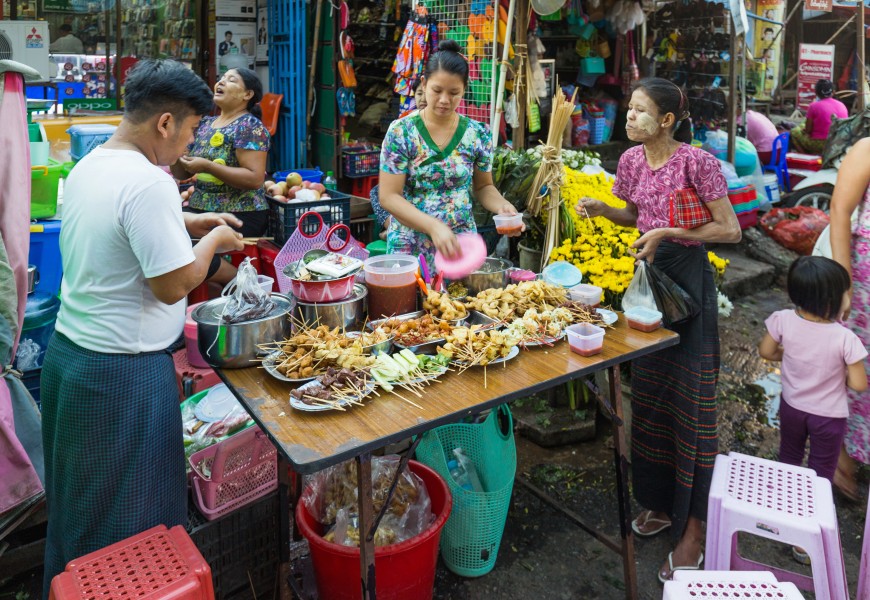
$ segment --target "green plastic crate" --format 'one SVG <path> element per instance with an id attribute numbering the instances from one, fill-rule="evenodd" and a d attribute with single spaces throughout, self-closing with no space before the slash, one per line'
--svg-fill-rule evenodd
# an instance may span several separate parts
<path id="1" fill-rule="evenodd" d="M 57 211 L 58 189 L 64 165 L 56 160 L 49 158 L 46 166 L 32 166 L 31 183 L 31 219 L 43 219 L 53 217 Z"/>
<path id="2" fill-rule="evenodd" d="M 453 497 L 453 508 L 441 535 L 441 555 L 447 567 L 456 574 L 468 577 L 483 576 L 494 568 L 508 513 L 517 463 L 512 415 L 507 405 L 502 405 L 492 411 L 482 423 L 476 424 L 461 423 L 439 427 L 424 434 L 416 451 L 416 456 L 419 461 L 437 471 L 446 481 Z M 447 465 L 447 455 L 452 456 L 453 448 L 461 448 L 474 464 L 485 492 L 473 492 L 460 487 L 450 474 Z"/>

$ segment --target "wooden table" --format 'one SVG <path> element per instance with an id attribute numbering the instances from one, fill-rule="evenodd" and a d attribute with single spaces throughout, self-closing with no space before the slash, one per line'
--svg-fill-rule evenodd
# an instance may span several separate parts
<path id="1" fill-rule="evenodd" d="M 631 528 L 627 473 L 628 461 L 621 407 L 620 364 L 678 343 L 680 336 L 666 329 L 645 333 L 628 328 L 624 316 L 620 313 L 618 322 L 607 332 L 602 353 L 592 357 L 582 357 L 570 351 L 567 341 L 559 342 L 555 346 L 529 349 L 507 363 L 486 368 L 473 367 L 461 373 L 450 373 L 428 387 L 422 400 L 413 398 L 423 409 L 415 408 L 393 394 L 380 393 L 380 397 L 369 397 L 365 407 L 354 407 L 346 412 L 332 411 L 305 413 L 290 408 L 288 400 L 290 385 L 273 378 L 261 368 L 218 370 L 218 374 L 278 448 L 280 456 L 299 473 L 309 474 L 351 458 L 356 458 L 360 471 L 360 532 L 367 532 L 372 521 L 370 465 L 371 452 L 391 443 L 423 433 L 440 425 L 452 423 L 503 403 L 518 399 L 607 368 L 610 376 L 609 396 L 596 395 L 613 423 L 621 544 L 611 541 L 573 516 L 572 520 L 623 556 L 627 598 L 637 598 L 637 584 Z M 363 598 L 375 598 L 373 528 L 360 544 Z M 289 501 L 282 511 L 284 521 L 289 516 Z"/>

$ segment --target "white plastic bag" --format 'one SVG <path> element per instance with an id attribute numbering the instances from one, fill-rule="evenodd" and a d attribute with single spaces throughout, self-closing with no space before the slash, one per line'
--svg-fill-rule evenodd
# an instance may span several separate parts
<path id="1" fill-rule="evenodd" d="M 624 311 L 639 307 L 643 307 L 658 311 L 658 309 L 648 277 L 647 264 L 645 261 L 641 261 L 636 270 L 632 280 L 622 299 L 622 306 Z"/>

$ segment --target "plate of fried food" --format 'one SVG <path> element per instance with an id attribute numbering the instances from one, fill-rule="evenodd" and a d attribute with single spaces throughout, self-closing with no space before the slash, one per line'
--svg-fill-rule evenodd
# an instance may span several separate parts
<path id="1" fill-rule="evenodd" d="M 273 377 L 279 380 L 292 383 L 305 382 L 315 379 L 316 375 L 312 374 L 314 370 L 309 363 L 308 368 L 302 367 L 297 365 L 294 371 L 287 364 L 291 361 L 280 351 L 275 351 L 263 358 L 262 364 L 264 369 Z M 304 371 L 310 374 L 308 376 L 303 376 Z"/>
<path id="2" fill-rule="evenodd" d="M 318 412 L 330 410 L 338 410 L 343 411 L 352 406 L 362 406 L 361 401 L 375 389 L 375 385 L 366 370 L 354 371 L 346 368 L 338 369 L 330 367 L 326 373 L 290 392 L 290 406 L 298 410 L 309 412 Z"/>
<path id="3" fill-rule="evenodd" d="M 416 353 L 434 352 L 434 347 L 444 342 L 445 336 L 452 332 L 453 326 L 446 320 L 437 319 L 430 314 L 422 313 L 412 313 L 410 314 L 391 318 L 370 323 L 368 327 L 383 330 L 386 334 L 395 336 L 393 342 L 397 347 L 410 349 Z"/>
<path id="4" fill-rule="evenodd" d="M 430 290 L 422 305 L 424 310 L 437 319 L 440 319 L 448 321 L 457 326 L 468 317 L 468 310 L 464 303 L 458 300 L 454 299 L 448 294 Z"/>
<path id="5" fill-rule="evenodd" d="M 518 343 L 520 338 L 514 333 L 494 329 L 482 330 L 476 330 L 465 327 L 459 327 L 454 329 L 443 346 L 438 349 L 438 353 L 446 356 L 455 364 L 464 368 L 472 366 L 484 366 L 501 363 L 515 357 L 519 352 Z"/>
<path id="6" fill-rule="evenodd" d="M 526 310 L 522 317 L 511 322 L 506 330 L 519 338 L 518 345 L 524 348 L 543 346 L 550 346 L 565 337 L 565 327 L 571 323 L 572 317 L 571 312 L 564 308 L 556 308 L 548 310 L 539 310 L 531 308 Z"/>

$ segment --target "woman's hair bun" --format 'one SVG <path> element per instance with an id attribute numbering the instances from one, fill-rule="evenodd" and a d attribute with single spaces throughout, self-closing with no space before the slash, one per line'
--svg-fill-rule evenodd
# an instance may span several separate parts
<path id="1" fill-rule="evenodd" d="M 459 53 L 461 49 L 457 41 L 450 39 L 442 39 L 438 45 L 438 52 L 444 51 L 448 52 Z"/>

